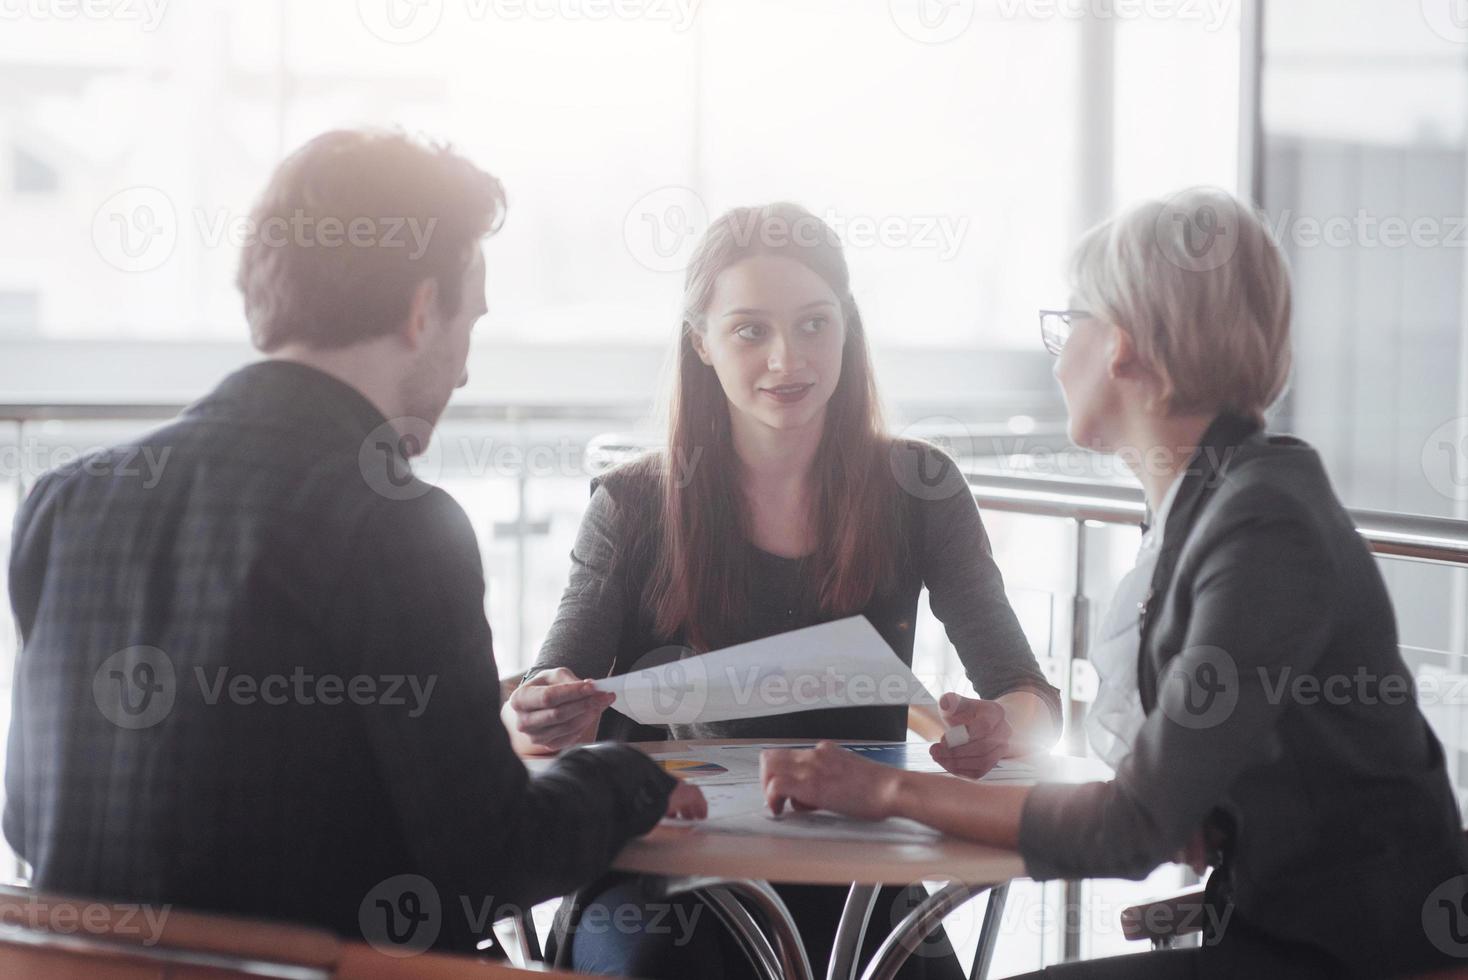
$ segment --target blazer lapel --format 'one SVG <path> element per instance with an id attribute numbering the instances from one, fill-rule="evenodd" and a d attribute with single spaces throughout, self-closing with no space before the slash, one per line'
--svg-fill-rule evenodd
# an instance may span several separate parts
<path id="1" fill-rule="evenodd" d="M 1218 488 L 1234 449 L 1261 429 L 1257 421 L 1227 413 L 1218 416 L 1208 428 L 1184 471 L 1178 493 L 1167 516 L 1162 545 L 1148 591 L 1139 608 L 1139 652 L 1137 663 L 1139 691 L 1144 708 L 1150 712 L 1156 702 L 1157 671 L 1149 654 L 1151 633 L 1154 629 L 1161 600 L 1173 580 L 1180 553 L 1202 507 Z"/>

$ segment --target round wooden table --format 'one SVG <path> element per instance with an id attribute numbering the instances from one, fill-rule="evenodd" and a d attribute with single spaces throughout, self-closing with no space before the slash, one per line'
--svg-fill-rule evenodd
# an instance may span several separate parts
<path id="1" fill-rule="evenodd" d="M 738 937 L 758 969 L 767 977 L 811 978 L 811 969 L 792 918 L 770 882 L 850 886 L 827 973 L 828 980 L 852 980 L 878 886 L 940 880 L 949 883 L 912 910 L 886 939 L 862 975 L 862 980 L 889 980 L 918 946 L 941 924 L 943 918 L 979 892 L 991 890 L 990 906 L 980 935 L 980 955 L 991 949 L 1009 880 L 1025 875 L 1020 853 L 946 836 L 931 843 L 801 839 L 780 836 L 710 832 L 695 826 L 660 826 L 644 837 L 629 842 L 614 862 L 615 869 L 661 877 L 667 896 L 696 893 Z M 1081 782 L 1110 778 L 1105 766 L 1093 760 L 1041 755 L 1024 760 L 1037 766 L 1042 781 Z M 810 741 L 755 740 L 635 742 L 648 753 L 682 752 L 723 745 L 758 744 L 810 745 Z M 752 906 L 762 915 L 772 936 L 761 930 L 746 906 Z"/>

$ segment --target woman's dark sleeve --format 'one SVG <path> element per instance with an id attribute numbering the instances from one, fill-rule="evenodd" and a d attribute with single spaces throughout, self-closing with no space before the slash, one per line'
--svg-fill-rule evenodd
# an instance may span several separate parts
<path id="1" fill-rule="evenodd" d="M 551 668 L 565 667 L 582 679 L 601 679 L 611 674 L 624 624 L 629 613 L 619 506 L 605 485 L 598 485 L 583 517 L 571 555 L 571 572 L 553 623 L 536 661 L 526 676 Z"/>
<path id="2" fill-rule="evenodd" d="M 1191 580 L 1191 610 L 1182 647 L 1168 662 L 1152 709 L 1112 781 L 1078 785 L 1036 785 L 1026 800 L 1020 826 L 1020 849 L 1032 878 L 1119 877 L 1140 879 L 1177 852 L 1243 772 L 1285 752 L 1278 726 L 1289 700 L 1278 695 L 1291 676 L 1310 675 L 1327 648 L 1335 622 L 1332 606 L 1336 575 L 1326 544 L 1297 500 L 1265 490 L 1235 500 L 1236 517 L 1217 526 L 1195 545 L 1200 556 Z"/>
<path id="3" fill-rule="evenodd" d="M 915 529 L 918 565 L 930 596 L 930 608 L 944 626 L 969 679 L 980 696 L 989 700 L 1017 690 L 1029 690 L 1046 702 L 1058 731 L 1061 725 L 1060 694 L 1042 673 L 1005 593 L 1004 584 L 973 496 L 956 462 L 933 446 L 916 442 L 900 444 L 893 457 L 894 469 L 904 491 L 917 497 L 921 517 Z"/>

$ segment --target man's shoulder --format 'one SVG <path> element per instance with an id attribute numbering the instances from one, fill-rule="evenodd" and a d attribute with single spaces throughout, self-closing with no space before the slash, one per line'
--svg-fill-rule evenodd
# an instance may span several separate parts
<path id="1" fill-rule="evenodd" d="M 450 494 L 441 488 L 421 483 L 422 492 L 409 497 L 358 496 L 350 505 L 351 534 L 363 552 L 404 557 L 416 555 L 427 561 L 467 561 L 477 565 L 480 559 L 476 532 L 465 508 Z"/>
<path id="2" fill-rule="evenodd" d="M 68 496 L 107 486 L 124 486 L 135 483 L 142 489 L 153 489 L 161 483 L 170 465 L 177 461 L 180 437 L 177 428 L 181 422 L 176 420 L 141 435 L 135 439 L 106 446 L 74 450 L 68 447 L 50 447 L 45 456 L 31 460 L 31 465 L 41 471 L 30 480 L 29 500 L 36 502 L 59 496 Z"/>
<path id="3" fill-rule="evenodd" d="M 357 488 L 364 494 L 374 490 L 373 475 L 356 447 L 259 422 L 214 419 L 186 413 L 133 439 L 78 451 L 57 448 L 42 464 L 51 463 L 31 484 L 48 492 L 82 492 L 101 489 L 111 492 L 133 488 L 149 491 L 162 487 L 161 497 L 170 489 L 202 489 L 211 477 L 220 477 L 229 484 L 218 489 L 237 497 L 274 486 L 294 494 L 317 483 L 339 483 L 345 493 Z"/>
<path id="4" fill-rule="evenodd" d="M 25 505 L 28 513 L 46 509 L 59 516 L 162 512 L 164 524 L 191 515 L 214 524 L 235 520 L 254 527 L 278 525 L 308 548 L 380 527 L 387 533 L 427 535 L 444 542 L 473 541 L 473 533 L 464 510 L 448 493 L 418 477 L 405 460 L 386 465 L 379 456 L 327 433 L 305 432 L 272 424 L 269 420 L 225 420 L 186 414 L 131 441 L 90 451 L 55 465 L 35 479 Z"/>

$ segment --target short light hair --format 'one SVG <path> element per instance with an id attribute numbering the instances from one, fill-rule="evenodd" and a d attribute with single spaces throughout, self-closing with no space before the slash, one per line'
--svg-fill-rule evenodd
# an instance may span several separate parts
<path id="1" fill-rule="evenodd" d="M 1193 186 L 1166 199 L 1142 203 L 1091 229 L 1076 246 L 1071 265 L 1071 288 L 1078 306 L 1128 332 L 1143 363 L 1159 377 L 1159 406 L 1168 415 L 1231 412 L 1260 420 L 1286 387 L 1292 359 L 1290 336 L 1291 294 L 1287 264 L 1270 231 L 1254 210 L 1223 189 Z"/>

